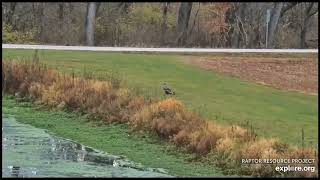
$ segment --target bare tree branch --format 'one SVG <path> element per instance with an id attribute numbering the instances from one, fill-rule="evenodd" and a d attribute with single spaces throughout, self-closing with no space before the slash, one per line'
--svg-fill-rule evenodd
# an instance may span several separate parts
<path id="1" fill-rule="evenodd" d="M 282 18 L 286 12 L 294 7 L 298 4 L 302 2 L 293 2 L 287 5 L 288 6 L 283 7 L 281 13 L 280 14 L 280 18 Z"/>
<path id="2" fill-rule="evenodd" d="M 308 16 L 310 17 L 317 13 L 318 12 L 318 8 L 316 8 L 313 12 L 311 11 L 314 6 L 314 5 L 313 1 L 312 3 L 307 11 L 308 11 Z"/>

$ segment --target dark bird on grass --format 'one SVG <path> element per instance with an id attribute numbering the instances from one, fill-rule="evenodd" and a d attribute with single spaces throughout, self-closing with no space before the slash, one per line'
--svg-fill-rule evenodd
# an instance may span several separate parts
<path id="1" fill-rule="evenodd" d="M 167 87 L 166 83 L 163 83 L 162 85 L 162 89 L 163 89 L 166 95 L 175 95 L 175 92 L 168 87 Z"/>

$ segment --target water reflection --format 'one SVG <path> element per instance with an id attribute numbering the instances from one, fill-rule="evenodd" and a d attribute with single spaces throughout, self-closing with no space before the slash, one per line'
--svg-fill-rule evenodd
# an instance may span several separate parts
<path id="1" fill-rule="evenodd" d="M 2 135 L 2 150 L 3 156 L 2 167 L 2 177 L 56 177 L 84 176 L 109 177 L 148 177 L 170 176 L 162 169 L 146 168 L 140 164 L 132 162 L 122 156 L 116 156 L 103 152 L 102 152 L 72 141 L 53 136 L 44 131 L 25 124 L 21 124 L 15 121 L 12 117 L 2 119 L 3 126 Z"/>
<path id="2" fill-rule="evenodd" d="M 40 146 L 45 146 L 47 145 L 51 146 L 45 153 L 41 154 L 41 158 L 46 159 L 48 159 L 52 161 L 57 160 L 65 160 L 69 161 L 78 162 L 87 161 L 93 163 L 107 165 L 113 165 L 114 160 L 120 160 L 124 158 L 110 155 L 96 151 L 81 144 L 73 142 L 62 140 L 61 139 L 56 137 L 51 137 L 53 138 L 49 138 L 47 143 L 45 144 L 37 144 Z"/>

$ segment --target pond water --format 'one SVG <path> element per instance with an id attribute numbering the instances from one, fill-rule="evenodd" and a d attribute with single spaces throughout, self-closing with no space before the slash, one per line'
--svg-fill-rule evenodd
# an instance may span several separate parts
<path id="1" fill-rule="evenodd" d="M 91 148 L 70 140 L 61 138 L 48 133 L 46 130 L 36 128 L 30 125 L 17 122 L 13 116 L 6 116 L 2 115 L 2 177 L 171 177 L 164 169 L 156 168 L 147 168 L 138 163 L 131 162 L 126 157 L 113 155 Z"/>

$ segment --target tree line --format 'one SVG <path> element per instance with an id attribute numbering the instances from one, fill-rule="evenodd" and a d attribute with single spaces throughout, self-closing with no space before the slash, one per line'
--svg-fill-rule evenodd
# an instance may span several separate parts
<path id="1" fill-rule="evenodd" d="M 161 47 L 245 48 L 265 48 L 267 43 L 267 48 L 318 48 L 318 3 L 314 2 L 262 2 L 258 3 L 240 2 L 226 2 L 212 3 L 190 2 L 175 3 L 171 2 L 151 3 L 114 2 L 64 3 L 30 3 L 8 2 L 2 4 L 2 19 L 3 43 L 29 43 L 68 45 L 113 46 Z M 269 11 L 270 16 L 267 27 L 267 11 Z"/>

